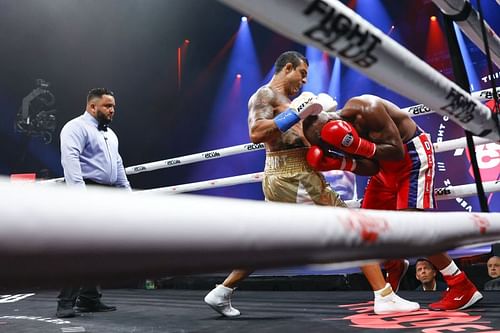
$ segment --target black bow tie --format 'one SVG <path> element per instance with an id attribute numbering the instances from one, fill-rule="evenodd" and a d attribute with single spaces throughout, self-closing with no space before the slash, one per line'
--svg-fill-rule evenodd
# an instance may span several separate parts
<path id="1" fill-rule="evenodd" d="M 98 130 L 101 131 L 107 131 L 108 127 L 108 125 L 103 123 L 99 123 L 98 126 Z"/>

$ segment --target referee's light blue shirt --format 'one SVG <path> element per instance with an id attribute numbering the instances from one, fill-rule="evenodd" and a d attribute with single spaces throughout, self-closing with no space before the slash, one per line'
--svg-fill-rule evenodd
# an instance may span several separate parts
<path id="1" fill-rule="evenodd" d="M 109 127 L 107 131 L 98 131 L 98 122 L 89 112 L 84 112 L 84 114 L 69 121 L 63 128 L 60 135 L 61 151 L 61 161 L 64 171 L 64 175 L 65 181 L 68 185 L 80 187 L 85 187 L 84 179 L 88 179 L 101 184 L 116 186 L 130 189 L 130 185 L 127 179 L 121 156 L 118 151 L 118 139 L 115 133 Z"/>

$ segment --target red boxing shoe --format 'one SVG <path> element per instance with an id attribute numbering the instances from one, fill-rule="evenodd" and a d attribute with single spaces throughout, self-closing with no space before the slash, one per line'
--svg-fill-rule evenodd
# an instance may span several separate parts
<path id="1" fill-rule="evenodd" d="M 409 261 L 405 259 L 406 260 L 402 260 L 399 259 L 395 260 L 389 260 L 384 263 L 384 268 L 386 271 L 386 281 L 391 285 L 392 289 L 395 293 L 398 292 L 400 284 L 409 267 Z"/>
<path id="2" fill-rule="evenodd" d="M 477 289 L 473 283 L 467 278 L 464 272 L 461 272 L 454 276 L 443 276 L 448 286 L 448 290 L 444 292 L 442 298 L 437 302 L 430 304 L 429 308 L 433 310 L 439 310 L 443 311 L 450 310 L 460 310 L 468 308 L 483 298 L 482 294 Z"/>

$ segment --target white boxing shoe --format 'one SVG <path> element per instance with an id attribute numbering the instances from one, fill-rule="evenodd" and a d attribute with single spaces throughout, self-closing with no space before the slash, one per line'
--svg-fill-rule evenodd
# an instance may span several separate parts
<path id="1" fill-rule="evenodd" d="M 412 312 L 420 309 L 419 303 L 408 301 L 400 297 L 393 292 L 391 287 L 389 283 L 387 283 L 385 288 L 374 292 L 375 293 L 374 308 L 374 312 L 377 314 L 386 314 L 406 312 Z"/>
<path id="2" fill-rule="evenodd" d="M 235 289 L 226 287 L 222 284 L 217 286 L 205 296 L 204 301 L 213 309 L 224 316 L 229 317 L 236 317 L 240 315 L 240 311 L 231 306 L 231 297 Z"/>

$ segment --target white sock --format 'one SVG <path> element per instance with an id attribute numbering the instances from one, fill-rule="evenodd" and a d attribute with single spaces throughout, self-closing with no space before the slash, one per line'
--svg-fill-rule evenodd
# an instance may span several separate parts
<path id="1" fill-rule="evenodd" d="M 461 272 L 460 270 L 454 262 L 453 259 L 450 264 L 448 266 L 441 270 L 439 271 L 441 272 L 443 276 L 454 276 L 460 273 Z"/>
<path id="2" fill-rule="evenodd" d="M 389 295 L 393 292 L 391 287 L 389 283 L 387 283 L 385 287 L 379 290 L 374 291 L 375 298 L 376 297 L 384 297 Z"/>

